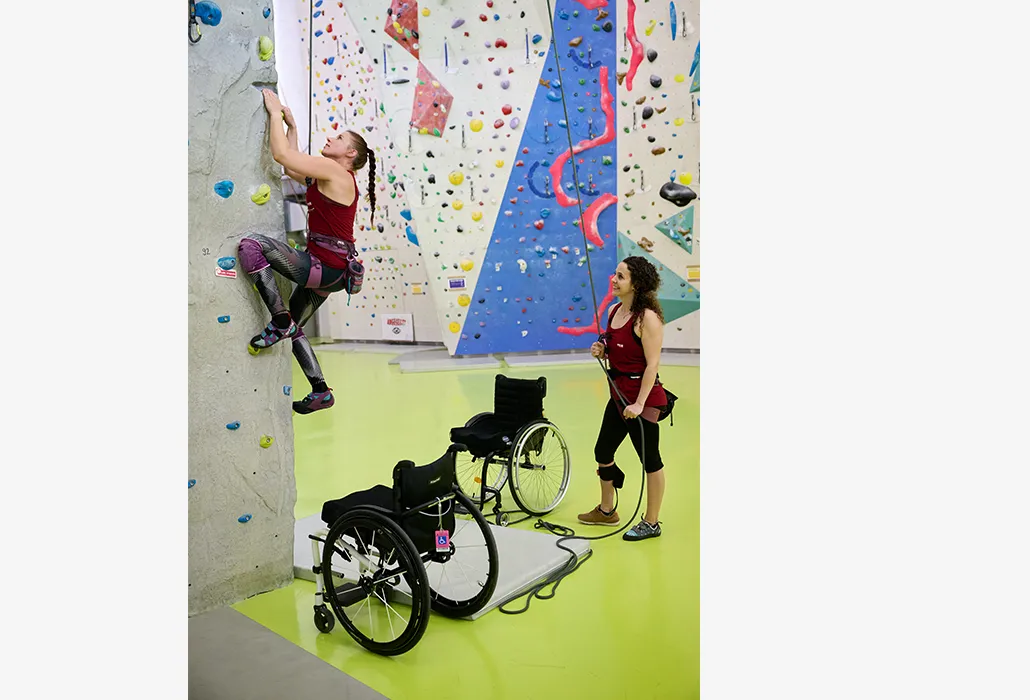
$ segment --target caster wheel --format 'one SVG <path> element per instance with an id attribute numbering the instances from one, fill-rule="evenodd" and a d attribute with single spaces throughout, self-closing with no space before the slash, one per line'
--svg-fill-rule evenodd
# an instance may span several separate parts
<path id="1" fill-rule="evenodd" d="M 248 345 L 248 352 L 253 356 L 258 356 L 261 351 L 262 350 L 251 345 Z"/>
<path id="2" fill-rule="evenodd" d="M 510 521 L 508 513 L 503 512 L 499 512 L 496 517 L 496 521 L 498 525 L 503 527 L 508 525 Z"/>
<path id="3" fill-rule="evenodd" d="M 335 619 L 332 613 L 330 613 L 324 606 L 315 609 L 314 618 L 314 623 L 319 632 L 324 633 L 329 633 L 333 628 L 335 624 Z"/>

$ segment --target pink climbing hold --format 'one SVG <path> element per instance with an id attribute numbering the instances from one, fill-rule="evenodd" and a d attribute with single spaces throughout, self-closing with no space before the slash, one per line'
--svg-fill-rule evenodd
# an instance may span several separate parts
<path id="1" fill-rule="evenodd" d="M 554 190 L 558 204 L 564 207 L 576 206 L 578 199 L 572 199 L 567 196 L 560 185 L 562 172 L 565 164 L 569 158 L 590 148 L 611 142 L 615 137 L 615 114 L 612 108 L 614 98 L 608 86 L 608 66 L 601 66 L 599 72 L 599 80 L 601 87 L 601 108 L 606 117 L 605 131 L 599 136 L 589 140 L 585 140 L 576 145 L 571 153 L 568 149 L 560 156 L 555 159 L 549 170 L 552 182 L 556 183 Z"/>
<path id="2" fill-rule="evenodd" d="M 584 232 L 588 240 L 603 249 L 604 243 L 598 232 L 597 225 L 597 221 L 600 214 L 604 209 L 618 201 L 618 197 L 611 193 L 604 193 L 590 205 L 584 213 L 585 220 L 583 226 Z"/>
<path id="3" fill-rule="evenodd" d="M 632 47 L 630 66 L 625 78 L 626 82 L 627 91 L 632 91 L 633 80 L 644 55 L 643 46 L 637 35 L 635 25 L 635 19 L 636 5 L 635 0 L 628 0 L 627 21 L 627 38 Z"/>

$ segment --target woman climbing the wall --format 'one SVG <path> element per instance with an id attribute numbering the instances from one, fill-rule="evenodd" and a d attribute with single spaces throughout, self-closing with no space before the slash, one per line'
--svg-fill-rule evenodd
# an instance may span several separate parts
<path id="1" fill-rule="evenodd" d="M 601 485 L 601 503 L 591 511 L 578 515 L 579 523 L 616 526 L 620 522 L 615 506 L 616 489 L 622 488 L 625 475 L 615 462 L 615 453 L 628 433 L 639 457 L 644 447 L 647 497 L 646 510 L 640 523 L 623 534 L 623 539 L 634 541 L 660 536 L 659 512 L 665 488 L 665 478 L 659 448 L 659 419 L 669 405 L 666 393 L 657 379 L 664 332 L 664 316 L 656 295 L 661 280 L 654 265 L 641 256 L 630 256 L 619 264 L 612 280 L 612 291 L 619 300 L 608 312 L 608 325 L 602 341 L 592 343 L 591 354 L 597 358 L 608 358 L 609 373 L 620 393 L 633 404 L 626 405 L 612 388 L 594 449 Z"/>
<path id="2" fill-rule="evenodd" d="M 369 162 L 368 195 L 373 221 L 375 209 L 375 156 L 359 133 L 349 131 L 327 140 L 318 157 L 299 152 L 295 120 L 290 111 L 282 106 L 276 94 L 266 88 L 263 92 L 265 106 L 270 118 L 271 155 L 285 170 L 288 176 L 302 183 L 307 182 L 308 228 L 307 252 L 298 251 L 284 242 L 256 234 L 247 234 L 239 243 L 239 255 L 243 268 L 251 277 L 271 315 L 271 322 L 249 342 L 254 349 L 268 348 L 286 338 L 291 338 L 294 355 L 313 389 L 304 399 L 293 403 L 295 412 L 306 414 L 333 406 L 335 398 L 326 383 L 310 343 L 301 328 L 331 293 L 343 290 L 352 295 L 360 290 L 364 268 L 357 260 L 354 233 L 354 221 L 358 203 L 358 189 L 355 172 Z M 287 309 L 278 290 L 273 270 L 296 284 Z M 283 134 L 280 119 L 285 120 L 289 134 Z"/>

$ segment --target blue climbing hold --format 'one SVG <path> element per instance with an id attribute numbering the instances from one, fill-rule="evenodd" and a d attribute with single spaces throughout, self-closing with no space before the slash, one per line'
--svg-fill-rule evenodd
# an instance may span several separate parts
<path id="1" fill-rule="evenodd" d="M 229 180 L 218 181 L 214 186 L 215 193 L 224 198 L 228 198 L 233 194 L 234 188 L 234 183 Z"/>
<path id="2" fill-rule="evenodd" d="M 535 34 L 532 38 L 532 42 L 534 45 L 540 43 L 543 39 L 542 35 L 538 34 Z"/>
<path id="3" fill-rule="evenodd" d="M 271 9 L 267 7 L 263 9 L 263 17 L 267 19 L 270 15 L 271 13 Z"/>
<path id="4" fill-rule="evenodd" d="M 401 217 L 408 221 L 412 221 L 412 215 L 409 209 L 403 209 L 400 213 Z"/>
<path id="5" fill-rule="evenodd" d="M 290 395 L 292 390 L 292 386 L 288 385 L 283 386 L 283 391 L 284 395 L 288 396 Z"/>
<path id="6" fill-rule="evenodd" d="M 244 514 L 238 518 L 238 522 L 243 523 L 249 522 L 252 518 L 252 514 Z"/>
<path id="7" fill-rule="evenodd" d="M 567 128 L 567 123 L 565 119 L 560 119 L 557 123 L 558 126 L 563 129 Z"/>
<path id="8" fill-rule="evenodd" d="M 222 12 L 220 8 L 216 3 L 206 0 L 195 4 L 195 9 L 196 17 L 204 24 L 210 26 L 216 26 L 220 23 L 222 16 Z"/>
<path id="9" fill-rule="evenodd" d="M 675 41 L 677 34 L 677 17 L 676 13 L 675 4 L 673 1 L 670 1 L 669 6 L 670 12 L 671 32 L 672 36 L 672 40 Z"/>
<path id="10" fill-rule="evenodd" d="M 335 56 L 331 56 L 327 58 L 328 65 L 333 65 L 335 60 Z"/>
<path id="11" fill-rule="evenodd" d="M 559 89 L 561 86 L 560 80 L 556 79 L 552 79 L 551 83 L 550 84 L 552 88 Z"/>
<path id="12" fill-rule="evenodd" d="M 553 91 L 549 91 L 547 94 L 547 99 L 552 102 L 561 102 L 561 97 Z"/>
<path id="13" fill-rule="evenodd" d="M 322 30 L 318 30 L 314 32 L 314 36 L 317 37 L 318 37 L 322 36 L 323 32 Z"/>
<path id="14" fill-rule="evenodd" d="M 548 208 L 542 208 L 540 211 L 540 216 L 545 219 L 549 217 L 551 213 L 550 209 Z"/>
<path id="15" fill-rule="evenodd" d="M 188 488 L 192 488 L 196 483 L 196 479 L 189 479 L 188 484 Z"/>
<path id="16" fill-rule="evenodd" d="M 239 421 L 235 421 L 226 425 L 226 428 L 230 430 L 237 430 L 240 426 L 241 425 Z"/>
<path id="17" fill-rule="evenodd" d="M 217 264 L 220 268 L 224 270 L 229 270 L 234 268 L 236 264 L 236 260 L 235 257 L 229 256 L 218 258 Z"/>
<path id="18" fill-rule="evenodd" d="M 409 241 L 414 245 L 418 246 L 419 244 L 417 236 L 410 226 L 406 226 L 406 236 Z"/>
<path id="19" fill-rule="evenodd" d="M 224 324 L 224 323 L 228 323 L 230 320 L 230 316 L 228 315 L 222 315 L 217 318 L 218 322 Z"/>
<path id="20" fill-rule="evenodd" d="M 568 20 L 569 18 L 569 14 L 566 10 L 562 10 L 558 12 L 558 14 L 559 18 L 563 20 Z"/>

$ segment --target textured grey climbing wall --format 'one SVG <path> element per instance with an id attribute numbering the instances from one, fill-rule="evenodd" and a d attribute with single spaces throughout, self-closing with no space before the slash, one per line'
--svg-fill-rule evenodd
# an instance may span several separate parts
<path id="1" fill-rule="evenodd" d="M 221 8 L 224 14 L 216 26 L 200 26 L 202 40 L 189 47 L 189 266 L 188 289 L 189 323 L 189 611 L 191 615 L 288 584 L 292 579 L 295 484 L 291 400 L 283 388 L 291 384 L 291 349 L 287 340 L 255 357 L 247 353 L 248 340 L 268 322 L 268 314 L 239 264 L 226 272 L 219 267 L 220 258 L 238 258 L 237 242 L 248 231 L 285 239 L 279 171 L 268 148 L 267 118 L 259 88 L 276 84 L 274 56 L 266 56 L 273 34 L 273 18 L 264 16 L 269 0 L 243 0 Z M 261 205 L 251 199 L 266 184 L 272 195 Z M 262 436 L 272 437 L 271 445 L 262 447 Z M 227 198 L 227 181 L 234 185 Z"/>

